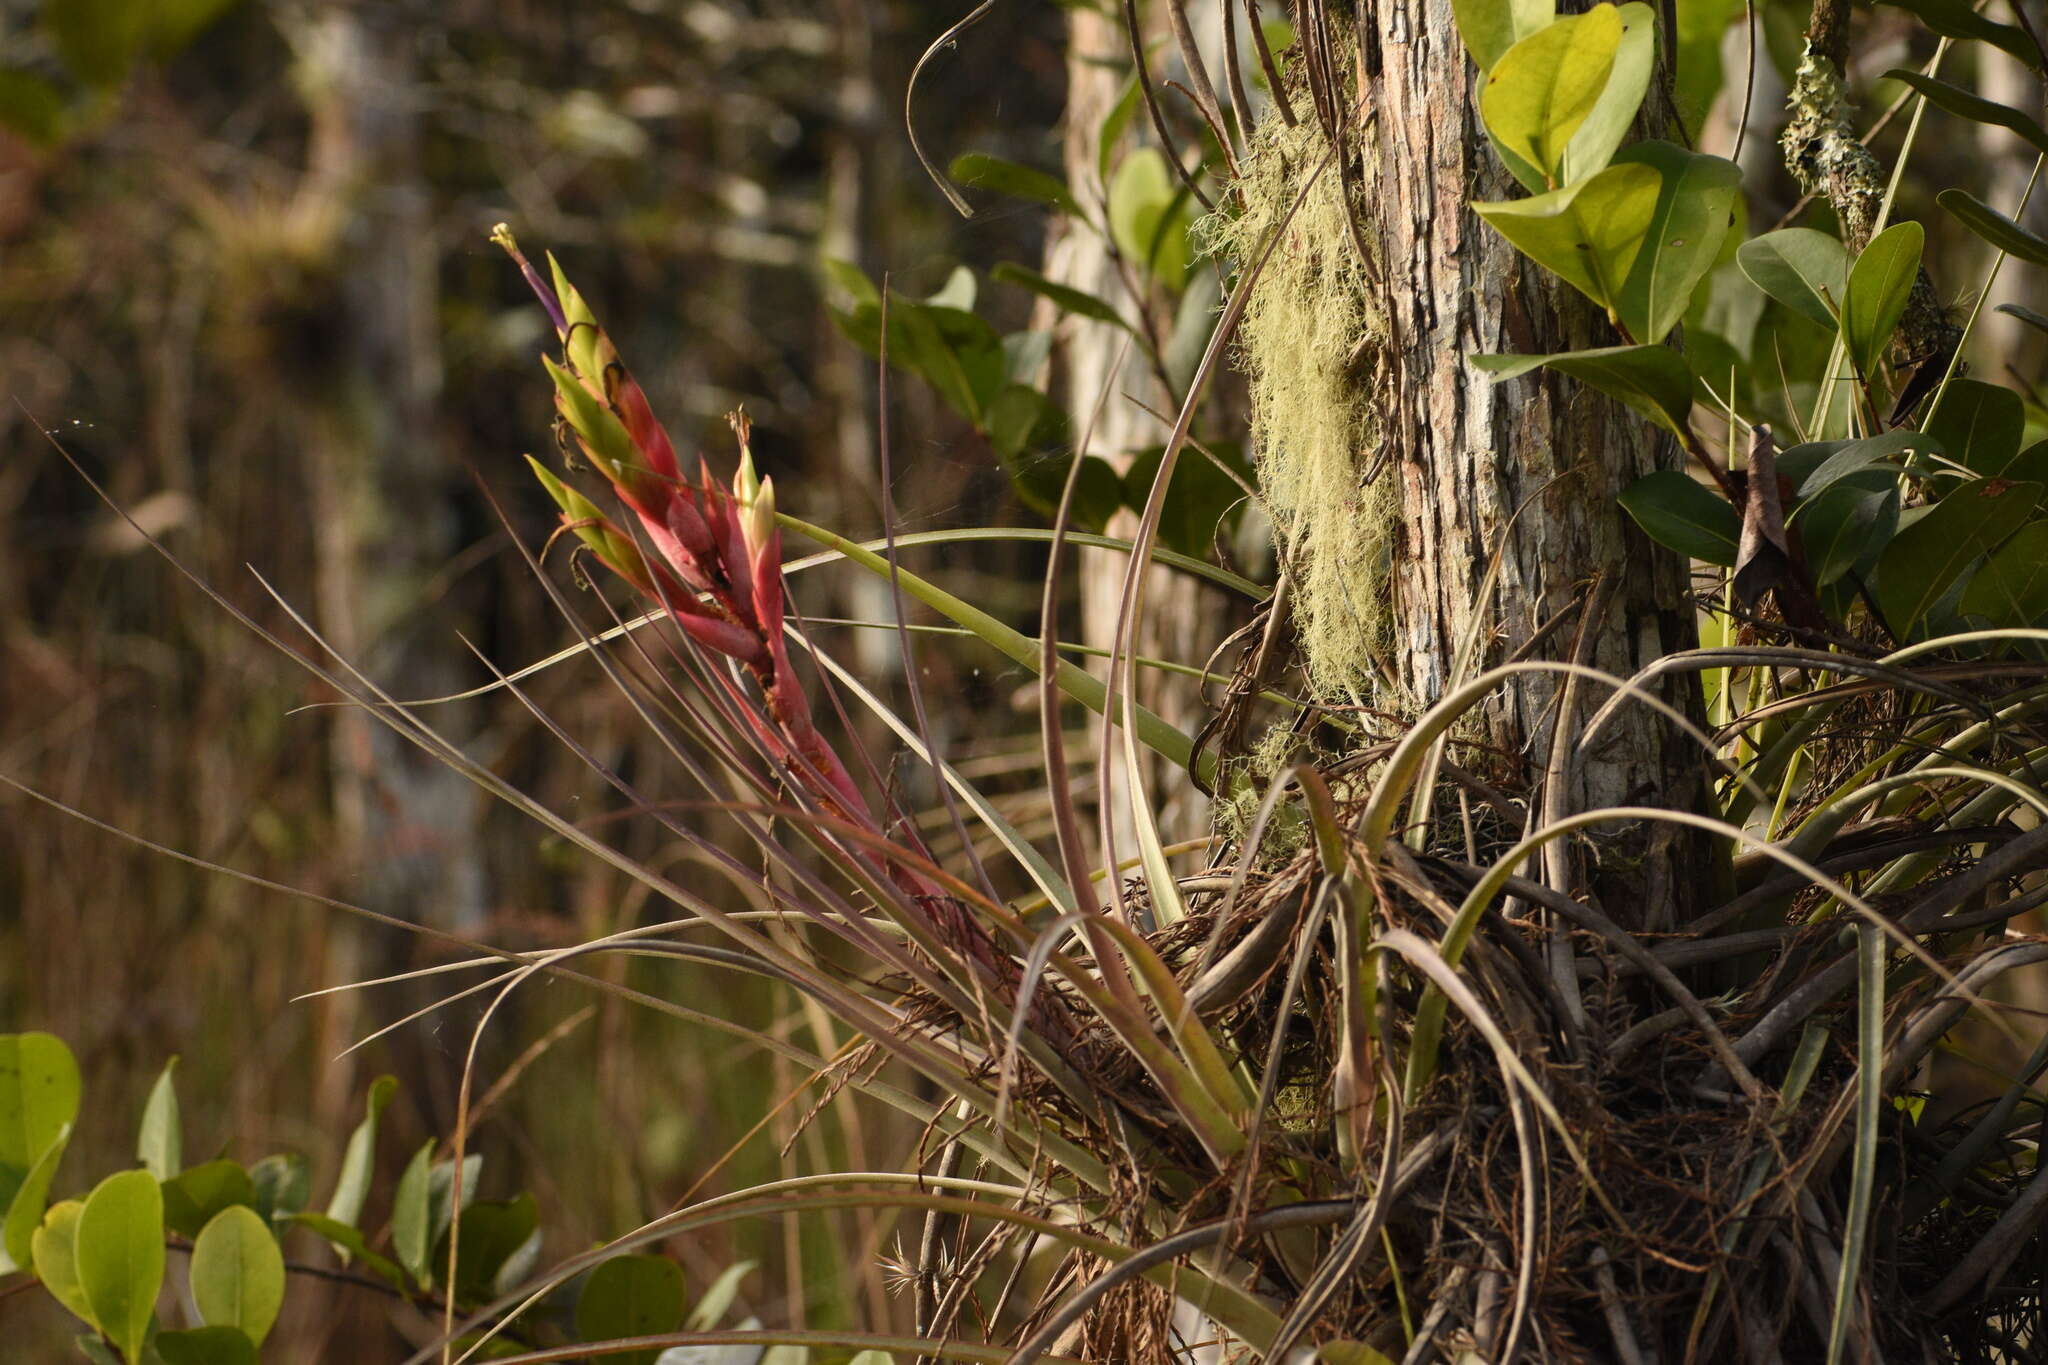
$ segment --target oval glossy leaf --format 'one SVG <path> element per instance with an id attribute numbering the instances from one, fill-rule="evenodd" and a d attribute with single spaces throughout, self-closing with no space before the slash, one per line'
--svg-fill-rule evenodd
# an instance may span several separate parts
<path id="1" fill-rule="evenodd" d="M 1800 506 L 1795 522 L 1808 567 L 1817 586 L 1825 586 L 1837 581 L 1880 548 L 1896 530 L 1899 502 L 1896 477 L 1887 471 L 1869 469 L 1835 480 L 1822 492 Z"/>
<path id="2" fill-rule="evenodd" d="M 84 1203 L 77 1200 L 67 1200 L 51 1206 L 31 1238 L 31 1263 L 37 1278 L 48 1292 L 68 1311 L 97 1330 L 98 1326 L 79 1284 L 76 1251 L 76 1224 Z"/>
<path id="3" fill-rule="evenodd" d="M 69 1047 L 52 1034 L 37 1032 L 0 1035 L 0 1165 L 26 1170 L 47 1150 L 57 1134 L 77 1118 L 81 1088 L 78 1067 Z"/>
<path id="4" fill-rule="evenodd" d="M 258 1357 L 256 1344 L 240 1330 L 226 1326 L 209 1326 L 183 1331 L 159 1332 L 152 1342 L 152 1347 L 166 1365 L 256 1365 Z"/>
<path id="5" fill-rule="evenodd" d="M 2010 256 L 2037 265 L 2048 265 L 2048 242 L 1963 190 L 1950 188 L 1937 194 L 1937 203 L 1979 237 Z"/>
<path id="6" fill-rule="evenodd" d="M 174 1079 L 177 1057 L 173 1056 L 167 1062 L 152 1088 L 145 1105 L 138 1135 L 137 1158 L 160 1181 L 167 1181 L 179 1174 L 182 1168 L 182 1130 Z"/>
<path id="7" fill-rule="evenodd" d="M 574 1315 L 577 1340 L 587 1343 L 675 1332 L 684 1317 L 684 1277 L 681 1268 L 668 1258 L 650 1255 L 622 1255 L 606 1260 L 592 1271 L 580 1294 Z M 606 1356 L 625 1365 L 651 1365 L 659 1352 L 649 1350 Z"/>
<path id="8" fill-rule="evenodd" d="M 1674 349 L 1658 346 L 1629 346 L 1543 356 L 1477 355 L 1470 358 L 1475 367 L 1492 375 L 1496 382 L 1516 377 L 1538 367 L 1548 367 L 1571 376 L 1620 401 L 1682 439 L 1688 439 L 1693 380 L 1688 364 Z"/>
<path id="9" fill-rule="evenodd" d="M 145 1170 L 131 1170 L 107 1177 L 86 1199 L 74 1227 L 78 1285 L 94 1319 L 132 1365 L 141 1365 L 143 1348 L 165 1273 L 163 1203 L 159 1181 Z"/>
<path id="10" fill-rule="evenodd" d="M 1768 296 L 1832 332 L 1838 325 L 1838 312 L 1845 294 L 1849 267 L 1848 253 L 1839 240 L 1827 234 L 1807 228 L 1790 228 L 1768 233 L 1744 243 L 1737 251 L 1738 267 Z"/>
<path id="11" fill-rule="evenodd" d="M 1740 518 L 1728 501 L 1678 470 L 1662 470 L 1635 481 L 1618 496 L 1622 506 L 1651 539 L 1694 560 L 1731 568 L 1736 561 L 1741 529 Z"/>
<path id="12" fill-rule="evenodd" d="M 166 1227 L 188 1238 L 194 1237 L 223 1209 L 236 1205 L 253 1205 L 256 1198 L 255 1186 L 247 1171 L 231 1159 L 220 1159 L 187 1169 L 176 1178 L 162 1185 Z"/>
<path id="13" fill-rule="evenodd" d="M 205 1227 L 193 1244 L 190 1266 L 191 1291 L 205 1325 L 237 1328 L 259 1347 L 277 1318 L 285 1291 L 285 1268 L 278 1242 L 263 1219 L 248 1206 L 236 1205 L 222 1211 Z"/>
<path id="14" fill-rule="evenodd" d="M 1978 479 L 1955 489 L 1894 538 L 1878 562 L 1877 601 L 1889 627 L 1901 641 L 1972 563 L 2025 523 L 2040 500 L 2042 484 Z"/>
<path id="15" fill-rule="evenodd" d="M 458 1297 L 472 1301 L 491 1298 L 501 1268 L 526 1245 L 538 1228 L 538 1207 L 534 1195 L 526 1193 L 507 1201 L 485 1201 L 467 1204 L 462 1211 L 457 1256 Z"/>
<path id="16" fill-rule="evenodd" d="M 2020 453 L 2025 431 L 2025 405 L 2018 394 L 2002 386 L 1971 379 L 1952 379 L 1937 409 L 1925 422 L 1926 433 L 1953 459 L 1986 478 L 2010 477 L 2012 464 Z"/>
<path id="17" fill-rule="evenodd" d="M 1741 168 L 1727 159 L 1694 153 L 1670 143 L 1650 140 L 1627 147 L 1616 159 L 1616 165 L 1643 164 L 1656 171 L 1661 181 L 1658 197 L 1641 246 L 1621 286 L 1616 310 L 1631 336 L 1642 345 L 1660 343 L 1685 314 L 1698 284 L 1715 265 L 1730 227 L 1741 180 Z"/>
<path id="18" fill-rule="evenodd" d="M 1985 18 L 1969 0 L 1878 0 L 1912 13 L 1932 32 L 1951 39 L 1982 41 L 1998 47 L 2028 66 L 2041 70 L 2041 54 L 2022 29 Z"/>
<path id="19" fill-rule="evenodd" d="M 1893 225 L 1874 237 L 1855 261 L 1848 276 L 1843 306 L 1842 331 L 1849 354 L 1861 373 L 1869 376 L 1875 369 L 1902 315 L 1919 272 L 1925 233 L 1916 221 Z"/>
<path id="20" fill-rule="evenodd" d="M 30 1266 L 32 1258 L 32 1237 L 43 1218 L 49 1190 L 68 1143 L 71 1129 L 68 1124 L 59 1133 L 24 1176 L 4 1210 L 4 1223 L 0 1223 L 0 1274 Z"/>
<path id="21" fill-rule="evenodd" d="M 2007 128 L 2044 154 L 2048 154 L 2048 131 L 2037 121 L 2018 110 L 1980 97 L 1969 91 L 1919 72 L 1896 68 L 1885 72 L 1885 78 L 1902 82 L 1944 111 L 1977 123 Z"/>
<path id="22" fill-rule="evenodd" d="M 430 1186 L 436 1140 L 428 1139 L 416 1153 L 402 1174 L 394 1195 L 392 1219 L 392 1246 L 400 1264 L 423 1286 L 428 1282 L 432 1239 L 430 1233 Z"/>
<path id="23" fill-rule="evenodd" d="M 376 1138 L 381 1114 L 395 1093 L 397 1081 L 386 1074 L 373 1082 L 368 1093 L 365 1116 L 352 1132 L 346 1148 L 337 1182 L 326 1211 L 328 1217 L 342 1224 L 353 1226 L 359 1221 L 374 1167 Z"/>
<path id="24" fill-rule="evenodd" d="M 1062 180 L 1047 172 L 981 153 L 968 153 L 955 158 L 949 169 L 951 178 L 971 188 L 981 188 L 1012 197 L 1043 203 L 1076 218 L 1082 217 L 1081 209 Z"/>
<path id="25" fill-rule="evenodd" d="M 1945 446 L 1931 434 L 1897 429 L 1866 438 L 1795 447 L 1780 456 L 1779 471 L 1797 480 L 1796 496 L 1802 500 L 1813 499 L 1839 480 L 1884 465 L 1892 474 L 1891 462 L 1904 454 L 1944 454 Z"/>
<path id="26" fill-rule="evenodd" d="M 1611 75 L 1624 28 L 1614 5 L 1604 3 L 1582 15 L 1557 20 L 1510 47 L 1488 73 L 1481 90 L 1480 109 L 1486 127 L 1505 149 L 1524 159 L 1553 186 L 1563 183 L 1563 156 L 1568 145 L 1594 109 Z"/>
<path id="27" fill-rule="evenodd" d="M 1549 25 L 1554 17 L 1554 0 L 1452 0 L 1454 20 L 1466 48 L 1482 72 L 1489 70 L 1516 43 Z"/>
<path id="28" fill-rule="evenodd" d="M 1584 182 L 1519 200 L 1473 203 L 1474 211 L 1527 257 L 1555 273 L 1604 308 L 1616 310 L 1623 285 L 1642 248 L 1656 212 L 1662 181 L 1655 169 L 1643 164 L 1615 164 Z"/>
<path id="29" fill-rule="evenodd" d="M 1562 183 L 1572 183 L 1589 177 L 1608 166 L 1624 141 L 1646 95 L 1655 63 L 1655 14 L 1648 4 L 1637 2 L 1619 5 L 1618 14 L 1623 30 L 1608 78 L 1593 108 L 1564 150 Z"/>

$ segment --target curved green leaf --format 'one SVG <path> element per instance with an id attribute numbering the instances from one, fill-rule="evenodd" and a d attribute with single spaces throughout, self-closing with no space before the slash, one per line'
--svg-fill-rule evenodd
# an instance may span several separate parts
<path id="1" fill-rule="evenodd" d="M 260 1346 L 278 1316 L 285 1290 L 285 1267 L 278 1243 L 262 1218 L 250 1207 L 237 1205 L 224 1210 L 208 1223 L 193 1244 L 190 1266 L 191 1291 L 203 1322 L 209 1325 L 237 1328 L 254 1344 Z"/>
<path id="2" fill-rule="evenodd" d="M 1690 440 L 1689 418 L 1692 401 L 1692 374 L 1684 358 L 1666 346 L 1625 346 L 1543 356 L 1477 355 L 1470 357 L 1474 366 L 1491 375 L 1496 382 L 1522 375 L 1537 367 L 1548 367 L 1571 376 L 1618 400 L 1684 440 Z"/>
<path id="3" fill-rule="evenodd" d="M 1963 190 L 1951 188 L 1937 194 L 1937 202 L 1975 234 L 1999 250 L 2031 264 L 2048 265 L 2048 242 Z"/>
<path id="4" fill-rule="evenodd" d="M 1607 310 L 1616 310 L 1623 285 L 1638 256 L 1656 213 L 1663 181 L 1655 169 L 1639 163 L 1612 165 L 1587 181 L 1520 200 L 1474 203 L 1473 210 L 1521 252 L 1555 273 Z"/>
<path id="5" fill-rule="evenodd" d="M 147 1098 L 138 1135 L 137 1158 L 160 1182 L 174 1178 L 182 1168 L 182 1138 L 179 1109 L 174 1080 L 177 1057 L 173 1055 L 166 1063 Z"/>
<path id="6" fill-rule="evenodd" d="M 1188 215 L 1184 192 L 1161 151 L 1150 146 L 1135 149 L 1121 161 L 1109 183 L 1107 208 L 1111 238 L 1125 257 L 1162 282 L 1176 289 L 1185 278 L 1190 257 L 1187 237 Z"/>
<path id="7" fill-rule="evenodd" d="M 1657 200 L 1641 246 L 1621 287 L 1616 310 L 1632 338 L 1645 345 L 1660 342 L 1685 314 L 1699 281 L 1714 267 L 1730 227 L 1741 180 L 1741 168 L 1727 159 L 1694 153 L 1670 143 L 1652 140 L 1633 145 L 1620 152 L 1615 164 L 1646 164 L 1661 178 Z"/>
<path id="8" fill-rule="evenodd" d="M 967 153 L 956 157 L 949 169 L 950 178 L 969 187 L 985 189 L 1012 197 L 1043 203 L 1075 218 L 1085 217 L 1063 180 L 1047 172 L 981 153 Z"/>
<path id="9" fill-rule="evenodd" d="M 1524 38 L 1503 54 L 1487 75 L 1480 94 L 1481 115 L 1487 128 L 1505 149 L 1524 159 L 1552 186 L 1562 183 L 1564 150 L 1593 111 L 1611 76 L 1624 29 L 1618 9 L 1606 2 L 1582 15 L 1559 19 Z"/>
<path id="10" fill-rule="evenodd" d="M 1894 538 L 1878 562 L 1877 600 L 1891 630 L 1902 640 L 1975 559 L 1986 553 L 2025 522 L 2041 499 L 2042 484 L 1979 479 L 1955 489 Z"/>
<path id="11" fill-rule="evenodd" d="M 1088 293 L 1057 282 L 1021 264 L 1006 262 L 997 265 L 989 272 L 992 280 L 1017 285 L 1045 298 L 1063 311 L 1131 331 L 1131 326 L 1109 303 Z"/>
<path id="12" fill-rule="evenodd" d="M 2033 521 L 2021 527 L 1985 562 L 1966 587 L 1958 606 L 1963 613 L 1984 618 L 1995 627 L 2035 627 L 2048 617 L 2048 521 Z"/>
<path id="13" fill-rule="evenodd" d="M 417 1151 L 402 1174 L 394 1195 L 392 1219 L 392 1245 L 398 1260 L 417 1282 L 423 1285 L 428 1284 L 432 1246 L 430 1215 L 430 1188 L 436 1140 L 429 1139 Z"/>
<path id="14" fill-rule="evenodd" d="M 304 1212 L 291 1215 L 287 1221 L 307 1228 L 327 1240 L 346 1264 L 351 1257 L 361 1258 L 365 1268 L 389 1282 L 394 1288 L 403 1289 L 405 1272 L 395 1263 L 368 1250 L 364 1235 L 360 1229 L 317 1213 Z"/>
<path id="15" fill-rule="evenodd" d="M 369 1088 L 365 1116 L 352 1132 L 346 1148 L 337 1182 L 326 1211 L 328 1217 L 344 1225 L 354 1226 L 359 1220 L 365 1201 L 375 1161 L 375 1143 L 381 1114 L 396 1092 L 397 1082 L 393 1076 L 379 1076 Z"/>
<path id="16" fill-rule="evenodd" d="M 1912 13 L 1932 32 L 1951 39 L 1982 41 L 1998 47 L 2032 68 L 2040 71 L 2042 64 L 2040 52 L 2021 28 L 1993 21 L 1980 14 L 1968 0 L 1878 0 Z"/>
<path id="17" fill-rule="evenodd" d="M 538 1229 L 539 1213 L 536 1198 L 529 1192 L 510 1200 L 467 1203 L 461 1214 L 457 1257 L 458 1297 L 472 1302 L 492 1297 L 500 1270 L 525 1247 Z"/>
<path id="18" fill-rule="evenodd" d="M 74 1228 L 77 1282 L 94 1319 L 132 1365 L 141 1365 L 144 1340 L 148 1333 L 165 1272 L 163 1205 L 160 1182 L 145 1170 L 130 1170 L 107 1177 L 85 1200 Z"/>
<path id="19" fill-rule="evenodd" d="M 29 1265 L 33 1257 L 32 1236 L 42 1220 L 49 1190 L 72 1130 L 67 1124 L 26 1173 L 4 1210 L 4 1224 L 0 1224 L 0 1275 Z"/>
<path id="20" fill-rule="evenodd" d="M 1842 314 L 1842 332 L 1849 354 L 1861 373 L 1867 376 L 1874 371 L 1903 313 L 1919 272 L 1925 234 L 1919 222 L 1901 222 L 1875 236 L 1855 260 L 1847 279 Z"/>
<path id="21" fill-rule="evenodd" d="M 675 1332 L 684 1317 L 684 1276 L 680 1267 L 665 1257 L 650 1255 L 621 1255 L 602 1262 L 592 1271 L 579 1296 L 575 1312 L 576 1339 L 588 1343 Z M 650 1365 L 659 1353 L 653 1349 L 607 1356 L 623 1365 Z"/>
<path id="22" fill-rule="evenodd" d="M 231 1159 L 220 1159 L 187 1169 L 174 1179 L 163 1183 L 162 1192 L 166 1226 L 185 1237 L 194 1237 L 223 1209 L 236 1205 L 253 1205 L 256 1198 L 255 1186 L 247 1171 Z"/>
<path id="23" fill-rule="evenodd" d="M 1899 495 L 1895 476 L 1886 470 L 1867 469 L 1835 480 L 1825 490 L 1801 505 L 1795 522 L 1807 564 L 1817 586 L 1825 586 L 1840 579 L 1888 541 L 1898 525 Z"/>
<path id="24" fill-rule="evenodd" d="M 1555 13 L 1553 0 L 1452 0 L 1454 20 L 1467 49 L 1482 72 L 1488 71 L 1514 44 L 1552 23 Z"/>
<path id="25" fill-rule="evenodd" d="M 1849 264 L 1847 251 L 1838 239 L 1813 229 L 1791 228 L 1768 233 L 1744 243 L 1737 251 L 1737 266 L 1764 292 L 1787 307 L 1833 332 L 1838 326 L 1838 312 L 1846 291 Z"/>
<path id="26" fill-rule="evenodd" d="M 1626 137 L 1646 95 L 1655 65 L 1655 14 L 1650 5 L 1636 1 L 1619 5 L 1618 14 L 1623 30 L 1608 77 L 1592 109 L 1564 150 L 1562 183 L 1572 183 L 1589 177 L 1608 166 Z"/>
<path id="27" fill-rule="evenodd" d="M 48 1292 L 68 1311 L 98 1331 L 98 1326 L 79 1281 L 76 1248 L 76 1225 L 84 1206 L 81 1200 L 67 1200 L 51 1206 L 31 1238 L 31 1262 L 37 1278 Z"/>
<path id="28" fill-rule="evenodd" d="M 1872 437 L 1794 447 L 1781 455 L 1778 466 L 1781 473 L 1796 480 L 1796 497 L 1803 501 L 1813 499 L 1841 479 L 1887 464 L 1900 455 L 1944 453 L 1946 446 L 1932 434 L 1896 428 Z"/>
<path id="29" fill-rule="evenodd" d="M 81 1089 L 78 1066 L 68 1046 L 54 1035 L 38 1032 L 0 1035 L 0 1165 L 25 1170 L 46 1151 L 59 1132 L 76 1119 Z"/>
<path id="30" fill-rule="evenodd" d="M 1620 504 L 1652 540 L 1695 560 L 1731 568 L 1736 561 L 1741 529 L 1740 518 L 1728 501 L 1679 470 L 1661 470 L 1637 480 L 1619 494 Z"/>
<path id="31" fill-rule="evenodd" d="M 1944 111 L 1977 123 L 2007 128 L 2044 154 L 2048 156 L 2048 131 L 2038 121 L 2009 106 L 1985 99 L 1954 85 L 1917 71 L 1894 68 L 1885 73 L 1885 78 L 1902 82 Z"/>

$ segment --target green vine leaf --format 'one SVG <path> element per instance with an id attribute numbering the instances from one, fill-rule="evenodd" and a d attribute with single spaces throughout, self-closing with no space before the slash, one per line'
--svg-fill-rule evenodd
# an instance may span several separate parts
<path id="1" fill-rule="evenodd" d="M 1608 83 L 1623 34 L 1621 15 L 1614 5 L 1605 2 L 1582 15 L 1559 19 L 1514 44 L 1489 71 L 1480 95 L 1481 114 L 1486 127 L 1505 149 L 1524 159 L 1551 187 L 1563 182 L 1563 156 L 1571 140 L 1592 113 Z"/>
<path id="2" fill-rule="evenodd" d="M 1661 176 L 1650 165 L 1615 164 L 1585 182 L 1519 200 L 1473 204 L 1474 211 L 1521 252 L 1561 277 L 1611 313 L 1616 310 L 1624 284 L 1654 219 L 1662 186 Z"/>

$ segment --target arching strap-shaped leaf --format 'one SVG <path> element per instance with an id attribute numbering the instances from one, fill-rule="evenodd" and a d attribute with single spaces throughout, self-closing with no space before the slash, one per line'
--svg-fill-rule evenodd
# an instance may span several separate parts
<path id="1" fill-rule="evenodd" d="M 1637 480 L 1619 494 L 1620 505 L 1652 540 L 1696 560 L 1728 568 L 1735 564 L 1741 528 L 1737 514 L 1728 501 L 1679 470 L 1659 470 Z"/>
<path id="2" fill-rule="evenodd" d="M 1655 13 L 1648 4 L 1633 1 L 1618 8 L 1623 33 L 1614 57 L 1609 77 L 1590 113 L 1565 148 L 1561 181 L 1568 184 L 1587 178 L 1608 166 L 1626 137 L 1647 92 L 1655 63 Z"/>
<path id="3" fill-rule="evenodd" d="M 1895 537 L 1878 562 L 1876 593 L 1879 606 L 1895 636 L 1903 638 L 1973 562 L 2023 525 L 2040 501 L 2043 485 L 1979 479 L 1956 489 Z"/>
<path id="4" fill-rule="evenodd" d="M 1744 243 L 1737 251 L 1736 261 L 1744 274 L 1770 297 L 1832 332 L 1838 327 L 1838 314 L 1845 293 L 1849 266 L 1848 253 L 1838 239 L 1813 229 L 1791 228 L 1768 233 Z"/>
<path id="5" fill-rule="evenodd" d="M 1452 0 L 1454 20 L 1466 48 L 1482 72 L 1490 70 L 1510 48 L 1520 41 L 1552 23 L 1555 13 L 1553 0 Z"/>
<path id="6" fill-rule="evenodd" d="M 1963 190 L 1951 188 L 1937 194 L 1937 203 L 1979 237 L 2009 255 L 2032 264 L 2048 266 L 2048 242 Z"/>
<path id="7" fill-rule="evenodd" d="M 1562 183 L 1564 151 L 1594 109 L 1608 83 L 1624 31 L 1620 14 L 1614 5 L 1604 3 L 1582 15 L 1556 20 L 1512 46 L 1488 72 L 1479 101 L 1484 123 L 1505 148 L 1526 160 L 1552 185 Z"/>
<path id="8" fill-rule="evenodd" d="M 1902 82 L 1944 111 L 1977 123 L 2007 128 L 2044 154 L 2048 154 L 2048 131 L 2037 121 L 2017 109 L 1986 99 L 1952 84 L 1916 71 L 1895 68 L 1885 73 L 1885 78 Z"/>
<path id="9" fill-rule="evenodd" d="M 1879 0 L 1914 14 L 1928 29 L 1940 36 L 1958 40 L 1982 41 L 1996 46 L 2037 71 L 2042 67 L 2041 53 L 2020 27 L 1996 22 L 1979 13 L 1969 0 Z"/>
<path id="10" fill-rule="evenodd" d="M 1941 454 L 1946 448 L 1933 434 L 1896 429 L 1869 438 L 1796 447 L 1780 457 L 1779 469 L 1798 480 L 1796 495 L 1801 504 L 1818 496 L 1840 480 L 1885 465 L 1905 454 Z M 1814 460 L 1800 458 L 1811 451 Z"/>
<path id="11" fill-rule="evenodd" d="M 949 169 L 950 178 L 964 185 L 986 189 L 1003 195 L 1042 203 L 1072 217 L 1083 218 L 1082 210 L 1062 180 L 1047 172 L 981 153 L 967 153 L 956 157 Z"/>
<path id="12" fill-rule="evenodd" d="M 1924 241 L 1924 230 L 1918 222 L 1899 222 L 1870 240 L 1849 271 L 1842 311 L 1842 332 L 1849 354 L 1862 374 L 1873 372 L 1899 322 L 1918 275 Z"/>
<path id="13" fill-rule="evenodd" d="M 1683 440 L 1690 443 L 1689 420 L 1694 380 L 1684 358 L 1677 351 L 1661 346 L 1625 346 L 1543 356 L 1474 355 L 1471 362 L 1499 382 L 1545 366 L 1578 379 L 1621 402 Z"/>
<path id="14" fill-rule="evenodd" d="M 1475 212 L 1515 247 L 1611 312 L 1618 307 L 1622 286 L 1639 253 L 1654 216 L 1662 183 L 1655 169 L 1643 164 L 1613 165 L 1585 182 L 1519 200 L 1473 204 Z"/>
<path id="15" fill-rule="evenodd" d="M 2011 316 L 2028 326 L 2043 333 L 2048 333 L 2048 316 L 2024 305 L 2012 303 L 2002 303 L 1995 306 L 1995 311 Z"/>
<path id="16" fill-rule="evenodd" d="M 1659 343 L 1685 314 L 1695 288 L 1716 262 L 1730 227 L 1741 178 L 1740 167 L 1725 158 L 1693 153 L 1671 143 L 1651 140 L 1629 146 L 1616 159 L 1616 165 L 1643 164 L 1658 172 L 1661 187 L 1643 242 L 1623 283 L 1616 309 L 1630 335 L 1643 344 Z"/>

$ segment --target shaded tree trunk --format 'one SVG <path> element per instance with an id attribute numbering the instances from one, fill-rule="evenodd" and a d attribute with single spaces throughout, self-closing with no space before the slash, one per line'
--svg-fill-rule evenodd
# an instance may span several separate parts
<path id="1" fill-rule="evenodd" d="M 1615 501 L 1618 492 L 1644 473 L 1680 465 L 1675 444 L 1622 407 L 1568 380 L 1542 372 L 1494 386 L 1473 370 L 1467 357 L 1484 352 L 1546 353 L 1617 344 L 1593 306 L 1525 260 L 1470 212 L 1468 202 L 1517 194 L 1487 142 L 1476 111 L 1478 75 L 1462 47 L 1448 0 L 1380 0 L 1361 8 L 1367 110 L 1361 193 L 1378 249 L 1387 327 L 1385 439 L 1397 513 L 1390 542 L 1393 619 L 1392 669 L 1410 707 L 1427 706 L 1446 692 L 1462 643 L 1476 635 L 1481 647 L 1467 675 L 1533 647 L 1537 658 L 1573 658 L 1624 678 L 1661 655 L 1697 643 L 1684 562 L 1641 536 Z M 1561 796 L 1570 809 L 1631 802 L 1690 808 L 1702 793 L 1703 755 L 1668 722 L 1643 706 L 1630 706 L 1588 750 L 1567 743 L 1575 778 Z M 1571 731 L 1608 697 L 1605 687 L 1563 687 L 1555 674 L 1526 674 L 1507 683 L 1485 709 L 1479 733 L 1506 779 L 1535 786 L 1551 759 L 1553 726 Z M 1674 870 L 1637 864 L 1618 880 L 1651 896 L 1650 905 L 1609 905 L 1629 919 L 1657 924 L 1669 915 L 1655 887 L 1688 884 Z M 1643 850 L 1635 847 L 1614 859 L 1594 883 L 1606 892 Z M 1689 678 L 1665 688 L 1666 699 L 1696 710 L 1696 688 Z M 1496 587 L 1484 591 L 1489 560 L 1502 556 Z"/>

